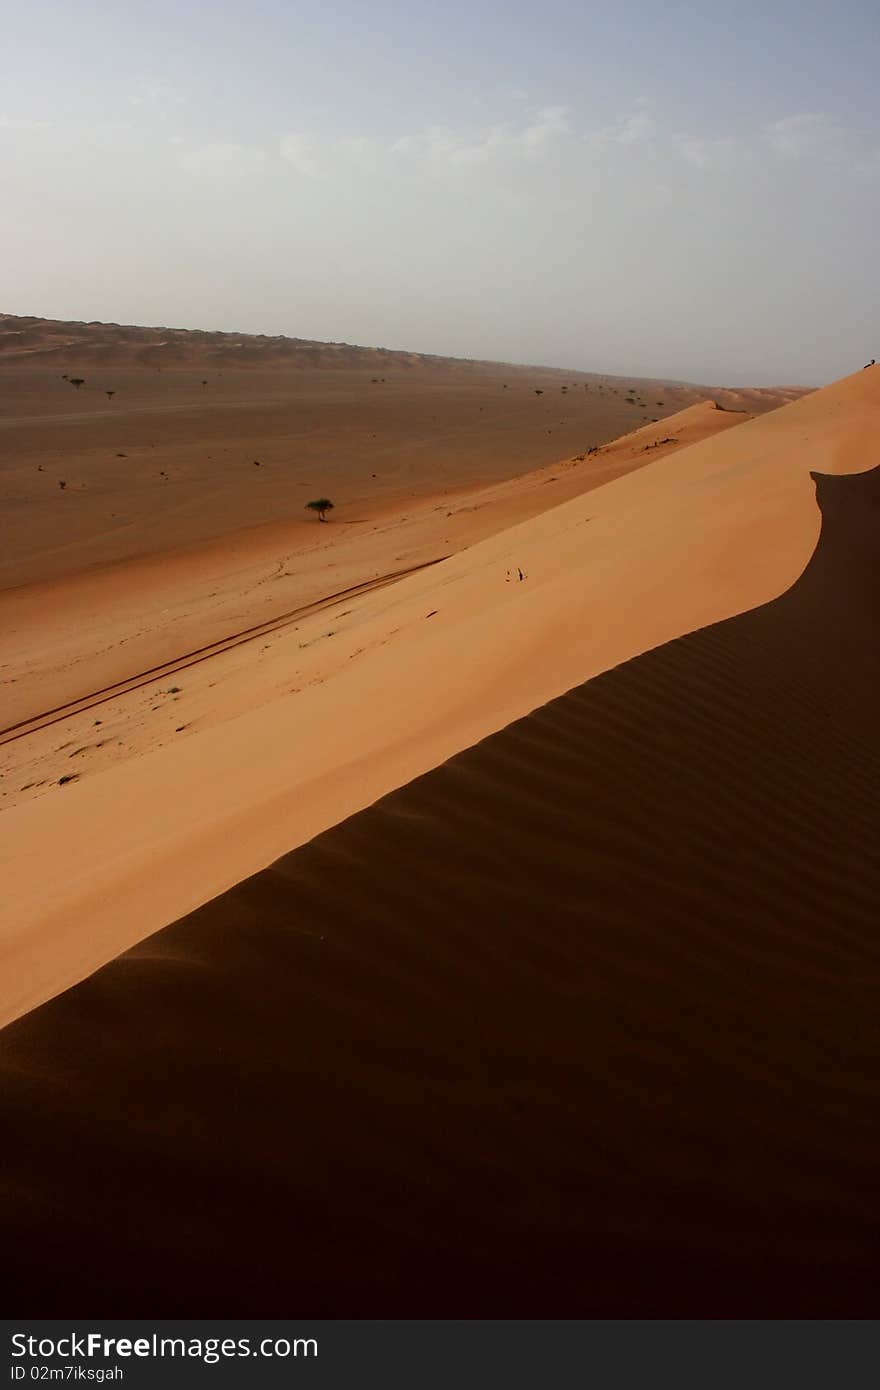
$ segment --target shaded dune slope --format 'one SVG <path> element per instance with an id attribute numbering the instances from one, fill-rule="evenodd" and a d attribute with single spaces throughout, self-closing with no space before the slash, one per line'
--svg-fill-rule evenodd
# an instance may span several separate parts
<path id="1" fill-rule="evenodd" d="M 880 1030 L 877 1023 L 880 764 L 876 711 L 880 470 L 816 481 L 824 528 L 815 556 L 795 586 L 774 602 L 651 651 L 577 688 L 378 802 L 137 947 L 0 1034 L 0 1120 L 4 1134 L 2 1232 L 11 1312 L 162 1315 L 509 1316 L 854 1316 L 875 1314 L 880 1218 Z"/>

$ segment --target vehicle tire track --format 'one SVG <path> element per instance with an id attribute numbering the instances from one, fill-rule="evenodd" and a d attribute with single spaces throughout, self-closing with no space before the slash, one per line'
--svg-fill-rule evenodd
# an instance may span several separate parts
<path id="1" fill-rule="evenodd" d="M 377 590 L 397 582 L 409 575 L 436 564 L 447 557 L 442 556 L 398 571 L 391 572 L 343 589 L 224 637 L 56 707 L 28 717 L 0 730 L 0 746 L 16 740 L 78 714 L 94 708 L 115 698 L 198 664 L 213 657 L 351 598 Z"/>

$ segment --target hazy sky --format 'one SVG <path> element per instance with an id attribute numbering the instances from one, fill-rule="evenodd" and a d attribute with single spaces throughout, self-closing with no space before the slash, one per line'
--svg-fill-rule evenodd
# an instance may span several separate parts
<path id="1" fill-rule="evenodd" d="M 880 226 L 880 7 L 875 0 L 723 0 L 604 0 L 308 0 L 118 0 L 30 1 L 5 15 L 0 91 L 2 310 L 57 317 L 249 331 L 710 382 L 822 383 L 880 355 L 876 247 Z"/>

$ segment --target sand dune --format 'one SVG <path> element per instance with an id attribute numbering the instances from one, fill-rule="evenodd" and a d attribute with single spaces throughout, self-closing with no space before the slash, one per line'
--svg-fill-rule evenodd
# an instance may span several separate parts
<path id="1" fill-rule="evenodd" d="M 189 690 L 143 690 L 113 738 L 124 743 L 136 726 L 146 751 L 90 777 L 84 774 L 104 739 L 91 715 L 57 739 L 49 729 L 33 735 L 44 768 L 54 759 L 53 793 L 4 811 L 2 861 L 8 919 L 3 935 L 3 1018 L 11 1018 L 72 983 L 137 940 L 407 781 L 581 682 L 659 644 L 772 599 L 794 583 L 816 545 L 818 518 L 809 471 L 855 471 L 871 466 L 880 401 L 876 374 L 862 373 L 781 409 L 650 463 L 487 538 L 396 585 L 354 598 L 329 621 L 323 611 L 268 640 L 256 659 L 250 649 L 219 656 L 213 676 Z"/>
<path id="2" fill-rule="evenodd" d="M 342 343 L 329 343 L 284 336 L 57 320 L 0 313 L 0 365 L 45 363 L 64 369 L 64 375 L 81 366 L 113 367 L 139 365 L 155 370 L 186 366 L 279 367 L 298 370 L 320 367 L 334 372 L 342 368 L 368 368 L 383 373 L 395 370 L 410 372 L 420 367 L 466 375 L 487 367 L 517 369 L 509 364 Z M 761 388 L 718 389 L 727 408 L 761 409 L 767 392 Z M 594 374 L 596 381 L 639 386 L 668 384 L 652 378 L 624 378 Z M 537 368 L 555 376 L 561 382 L 586 375 L 562 369 Z M 773 388 L 785 398 L 797 398 L 804 387 Z M 668 389 L 689 384 L 672 381 Z"/>
<path id="3" fill-rule="evenodd" d="M 880 471 L 817 479 L 822 539 L 799 579 L 780 598 L 655 647 L 578 687 L 404 786 L 150 939 L 1 1033 L 7 1307 L 69 1312 L 71 1268 L 80 1300 L 110 1313 L 277 1315 L 295 1305 L 304 1316 L 869 1316 L 874 1312 L 880 1235 L 876 922 L 880 780 L 876 719 Z M 676 520 L 675 547 L 697 544 L 684 521 L 696 511 L 711 546 L 699 576 L 717 578 L 716 607 L 746 600 L 804 561 L 815 505 L 805 454 L 851 470 L 871 463 L 876 384 L 855 378 L 766 420 L 685 451 L 584 499 L 612 531 L 589 542 L 595 551 L 628 534 L 654 592 L 665 574 L 647 545 L 646 507 L 661 535 Z M 571 613 L 574 589 L 597 575 L 584 565 L 569 579 L 568 610 L 548 602 L 572 561 L 560 553 L 580 504 L 571 503 L 519 529 L 533 576 L 543 555 L 544 658 L 557 682 L 574 669 L 557 655 L 564 634 L 591 664 L 590 642 L 602 623 L 597 599 Z M 512 544 L 495 537 L 448 577 L 431 572 L 435 596 L 486 571 Z M 631 578 L 613 614 L 645 646 L 650 633 L 627 610 L 639 590 Z M 666 594 L 666 622 L 683 620 L 685 567 Z M 526 678 L 522 659 L 506 675 L 514 687 Z M 518 601 L 515 627 L 535 621 Z"/>
<path id="4" fill-rule="evenodd" d="M 409 369 L 423 364 L 455 365 L 464 371 L 481 364 L 457 359 L 341 343 L 326 343 L 278 335 L 261 335 L 72 321 L 0 315 L 0 360 L 49 362 L 64 366 L 137 364 L 159 369 L 192 364 L 250 366 L 286 364 L 295 367 L 351 365 L 379 368 Z"/>

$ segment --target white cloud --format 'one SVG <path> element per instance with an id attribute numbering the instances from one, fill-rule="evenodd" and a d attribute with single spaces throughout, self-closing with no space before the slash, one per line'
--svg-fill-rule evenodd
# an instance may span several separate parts
<path id="1" fill-rule="evenodd" d="M 518 138 L 523 150 L 529 153 L 535 153 L 552 140 L 570 133 L 571 127 L 569 109 L 564 106 L 552 106 L 540 109 L 535 115 L 535 119 L 521 132 Z"/>
<path id="2" fill-rule="evenodd" d="M 504 126 L 494 126 L 484 134 L 464 144 L 456 144 L 446 152 L 449 162 L 454 166 L 469 166 L 485 164 L 509 142 Z"/>
<path id="3" fill-rule="evenodd" d="M 184 95 L 170 82 L 164 78 L 147 75 L 135 78 L 128 98 L 130 105 L 148 107 L 157 111 L 164 120 L 168 107 L 179 105 L 185 101 Z"/>
<path id="4" fill-rule="evenodd" d="M 480 153 L 487 145 L 486 137 L 478 136 L 459 135 L 447 126 L 435 125 L 417 133 L 396 138 L 388 147 L 388 153 L 392 156 L 412 156 L 423 162 L 437 161 L 454 163 L 481 162 Z"/>
<path id="5" fill-rule="evenodd" d="M 841 156 L 849 142 L 847 132 L 833 118 L 821 113 L 801 113 L 771 123 L 765 127 L 765 135 L 769 144 L 777 153 L 790 158 L 835 158 Z"/>
<path id="6" fill-rule="evenodd" d="M 25 118 L 11 118 L 5 114 L 0 114 L 0 129 L 17 130 L 40 130 L 52 128 L 55 122 L 47 121 L 42 121 Z"/>
<path id="7" fill-rule="evenodd" d="M 244 177 L 260 170 L 266 162 L 266 154 L 261 150 L 231 142 L 210 144 L 181 152 L 178 156 L 180 166 L 187 171 L 198 176 L 221 179 Z"/>
<path id="8" fill-rule="evenodd" d="M 683 159 L 698 169 L 710 171 L 729 167 L 737 149 L 737 143 L 734 139 L 720 138 L 705 138 L 683 134 L 678 134 L 673 138 Z"/>
<path id="9" fill-rule="evenodd" d="M 447 126 L 432 126 L 420 132 L 396 138 L 387 148 L 388 155 L 417 157 L 426 163 L 462 167 L 485 165 L 498 156 L 511 155 L 535 159 L 551 142 L 570 134 L 571 124 L 568 108 L 561 106 L 538 108 L 520 129 L 510 124 L 496 124 L 477 132 L 460 133 Z"/>
<path id="10" fill-rule="evenodd" d="M 282 157 L 301 176 L 320 181 L 356 172 L 369 176 L 382 170 L 441 174 L 485 167 L 504 161 L 509 165 L 536 163 L 567 142 L 577 141 L 582 148 L 610 159 L 630 151 L 652 151 L 706 174 L 745 166 L 763 151 L 791 159 L 813 157 L 817 162 L 842 163 L 865 178 L 880 175 L 880 154 L 830 117 L 809 112 L 754 129 L 751 135 L 734 138 L 671 129 L 660 124 L 640 96 L 635 109 L 592 131 L 578 131 L 571 108 L 561 105 L 534 108 L 520 118 L 481 127 L 438 124 L 385 140 L 360 134 L 325 139 L 310 131 L 293 131 L 284 136 L 279 147 Z"/>
<path id="11" fill-rule="evenodd" d="M 350 164 L 364 171 L 373 172 L 378 166 L 382 150 L 377 142 L 365 136 L 352 136 L 337 140 L 332 147 L 333 151 Z"/>
<path id="12" fill-rule="evenodd" d="M 656 123 L 653 117 L 646 111 L 640 111 L 624 118 L 618 125 L 613 137 L 618 143 L 625 144 L 639 143 L 652 139 L 656 132 Z"/>
<path id="13" fill-rule="evenodd" d="M 321 145 L 316 136 L 306 132 L 290 132 L 281 139 L 280 150 L 281 156 L 300 174 L 313 179 L 324 178 L 325 170 L 323 166 Z"/>
<path id="14" fill-rule="evenodd" d="M 763 139 L 777 155 L 790 161 L 814 168 L 822 165 L 831 166 L 871 182 L 880 175 L 880 145 L 864 131 L 845 126 L 832 116 L 824 113 L 800 113 L 769 124 L 763 128 Z"/>
<path id="15" fill-rule="evenodd" d="M 612 124 L 597 131 L 586 133 L 582 139 L 593 149 L 603 149 L 613 145 L 627 146 L 646 143 L 654 138 L 657 133 L 657 126 L 653 117 L 648 111 L 640 110 L 620 118 Z"/>

